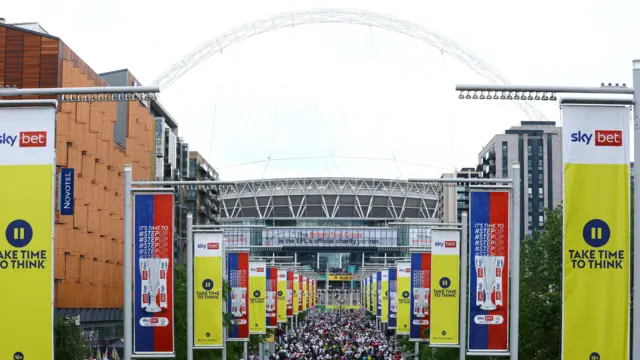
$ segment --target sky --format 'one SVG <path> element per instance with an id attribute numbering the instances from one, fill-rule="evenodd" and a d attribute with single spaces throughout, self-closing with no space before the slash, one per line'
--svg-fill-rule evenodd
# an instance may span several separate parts
<path id="1" fill-rule="evenodd" d="M 443 173 L 477 164 L 478 153 L 494 135 L 529 118 L 514 104 L 506 101 L 458 100 L 455 83 L 486 84 L 487 80 L 450 55 L 424 42 L 389 30 L 358 24 L 313 24 L 268 31 L 245 40 L 238 31 L 234 44 L 208 58 L 161 92 L 160 101 L 179 124 L 179 133 L 190 145 L 190 149 L 200 152 L 226 180 L 292 177 L 335 177 L 434 178 Z M 484 1 L 462 0 L 451 2 L 356 0 L 331 0 L 137 1 L 82 2 L 62 0 L 25 0 L 3 4 L 0 14 L 9 23 L 38 21 L 50 34 L 58 36 L 98 73 L 127 68 L 145 85 L 152 84 L 163 72 L 199 46 L 233 29 L 260 19 L 303 10 L 345 8 L 376 12 L 413 22 L 447 37 L 496 69 L 513 84 L 597 86 L 602 82 L 631 84 L 631 60 L 640 57 L 640 26 L 636 14 L 640 14 L 640 2 L 626 0 L 598 1 L 592 0 Z M 534 103 L 548 120 L 560 122 L 558 103 Z"/>

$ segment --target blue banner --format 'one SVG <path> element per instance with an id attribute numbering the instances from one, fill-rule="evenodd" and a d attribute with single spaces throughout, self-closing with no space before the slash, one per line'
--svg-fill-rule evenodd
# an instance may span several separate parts
<path id="1" fill-rule="evenodd" d="M 394 267 L 388 269 L 389 273 L 389 292 L 388 301 L 387 305 L 389 309 L 388 314 L 389 314 L 388 321 L 388 329 L 396 329 L 397 325 L 397 269 Z"/>
<path id="2" fill-rule="evenodd" d="M 250 332 L 249 319 L 249 256 L 248 252 L 231 252 L 227 254 L 227 279 L 230 287 L 228 296 L 227 311 L 231 318 L 231 326 L 227 328 L 227 341 L 249 341 Z"/>
<path id="3" fill-rule="evenodd" d="M 382 288 L 382 273 L 379 271 L 375 274 L 376 278 L 376 290 L 375 288 L 376 294 L 376 317 L 381 318 L 382 316 L 382 292 L 381 294 Z"/>
<path id="4" fill-rule="evenodd" d="M 74 168 L 62 168 L 60 173 L 59 186 L 59 207 L 60 215 L 68 216 L 74 214 Z"/>

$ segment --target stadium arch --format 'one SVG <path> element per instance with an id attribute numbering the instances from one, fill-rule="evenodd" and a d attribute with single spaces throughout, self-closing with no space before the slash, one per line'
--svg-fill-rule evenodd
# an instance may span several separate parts
<path id="1" fill-rule="evenodd" d="M 363 25 L 383 29 L 405 35 L 421 41 L 449 55 L 491 83 L 498 84 L 510 84 L 505 76 L 460 44 L 449 38 L 420 24 L 391 16 L 386 14 L 357 9 L 318 8 L 312 9 L 281 13 L 243 24 L 219 35 L 199 46 L 170 67 L 157 77 L 154 83 L 164 89 L 171 85 L 191 69 L 230 46 L 257 35 L 285 28 L 309 24 L 322 24 L 333 23 Z M 519 100 L 513 102 L 530 120 L 548 120 L 531 102 Z"/>

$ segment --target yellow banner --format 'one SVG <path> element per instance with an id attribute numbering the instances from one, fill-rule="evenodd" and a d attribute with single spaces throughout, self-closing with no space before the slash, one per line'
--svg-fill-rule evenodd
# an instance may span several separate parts
<path id="1" fill-rule="evenodd" d="M 308 279 L 305 277 L 303 277 L 302 292 L 302 306 L 303 310 L 307 310 L 307 302 L 308 292 L 307 285 Z"/>
<path id="2" fill-rule="evenodd" d="M 53 260 L 54 256 L 53 241 L 55 155 L 55 107 L 0 108 L 0 227 L 0 359 L 53 359 Z"/>
<path id="3" fill-rule="evenodd" d="M 411 288 L 411 266 L 410 262 L 399 262 L 397 265 L 397 286 L 398 300 L 397 323 L 397 327 L 396 334 L 409 335 L 410 325 L 411 300 L 410 296 Z"/>
<path id="4" fill-rule="evenodd" d="M 370 296 L 369 289 L 370 287 L 369 282 L 369 278 L 368 276 L 365 280 L 364 299 L 364 306 L 367 312 L 369 311 L 369 304 Z"/>
<path id="5" fill-rule="evenodd" d="M 287 323 L 287 308 L 286 300 L 287 284 L 287 270 L 278 270 L 277 293 L 277 315 L 278 323 Z"/>
<path id="6" fill-rule="evenodd" d="M 445 230 L 431 229 L 431 236 L 432 249 L 431 282 L 432 291 L 430 297 L 430 318 L 431 322 L 430 341 L 430 347 L 459 345 L 459 254 L 460 232 L 456 230 Z"/>
<path id="7" fill-rule="evenodd" d="M 389 309 L 388 305 L 389 283 L 388 278 L 389 270 L 381 270 L 382 274 L 381 279 L 382 279 L 381 284 L 381 295 L 382 299 L 381 310 L 381 323 L 388 323 L 388 309 Z"/>
<path id="8" fill-rule="evenodd" d="M 563 327 L 562 356 L 563 360 L 600 359 L 627 359 L 629 355 L 629 316 L 630 282 L 629 268 L 630 202 L 629 142 L 628 131 L 630 110 L 625 106 L 593 106 L 563 105 L 564 210 L 563 279 Z"/>
<path id="9" fill-rule="evenodd" d="M 250 334 L 266 334 L 266 262 L 256 261 L 250 261 L 249 296 L 249 308 Z"/>
<path id="10" fill-rule="evenodd" d="M 353 276 L 351 275 L 329 275 L 328 277 L 329 281 L 351 281 L 353 280 Z"/>
<path id="11" fill-rule="evenodd" d="M 194 308 L 194 347 L 214 349 L 223 347 L 223 334 L 222 330 L 223 322 L 222 312 L 223 308 L 222 289 L 223 284 L 222 269 L 222 245 L 222 233 L 207 233 L 195 232 L 194 237 Z"/>
<path id="12" fill-rule="evenodd" d="M 373 314 L 377 316 L 378 296 L 377 279 L 377 275 L 375 272 L 371 278 L 372 280 L 371 286 L 371 290 L 372 298 L 371 296 L 372 301 L 370 307 L 371 305 L 371 310 Z"/>
<path id="13" fill-rule="evenodd" d="M 294 272 L 293 291 L 293 297 L 292 301 L 293 307 L 293 314 L 296 315 L 299 313 L 300 287 L 299 278 L 299 274 L 295 273 Z"/>
<path id="14" fill-rule="evenodd" d="M 2 184 L 0 191 L 3 207 L 0 211 L 0 255 L 0 281 L 3 294 L 0 298 L 0 309 L 4 309 L 0 325 L 1 333 L 0 358 L 15 359 L 14 354 L 20 353 L 31 358 L 52 359 L 52 322 L 46 320 L 53 318 L 51 301 L 52 297 L 52 214 L 53 165 L 34 165 L 32 166 L 0 166 L 0 177 Z"/>

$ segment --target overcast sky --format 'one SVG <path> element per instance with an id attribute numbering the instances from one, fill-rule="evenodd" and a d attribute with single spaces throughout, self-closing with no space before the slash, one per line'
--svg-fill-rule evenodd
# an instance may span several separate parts
<path id="1" fill-rule="evenodd" d="M 216 168 L 224 179 L 241 179 L 310 176 L 344 176 L 401 178 L 436 177 L 447 171 L 476 164 L 478 153 L 493 135 L 528 118 L 516 106 L 505 101 L 460 101 L 454 89 L 455 83 L 487 83 L 485 79 L 450 56 L 421 41 L 383 29 L 353 24 L 314 24 L 272 31 L 239 42 L 200 64 L 162 92 L 161 101 L 180 125 L 180 134 Z M 421 0 L 329 0 L 137 1 L 82 2 L 66 0 L 23 0 L 3 3 L 0 15 L 9 23 L 37 21 L 51 34 L 59 37 L 99 73 L 128 67 L 143 84 L 150 84 L 166 69 L 199 46 L 230 29 L 272 15 L 314 8 L 352 8 L 379 12 L 420 24 L 458 42 L 516 84 L 595 85 L 605 82 L 631 83 L 631 59 L 640 56 L 640 21 L 640 2 L 627 0 L 597 1 L 593 0 L 483 1 L 465 0 L 437 3 Z M 554 103 L 536 103 L 548 120 L 559 121 L 558 105 Z"/>

